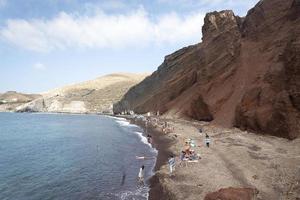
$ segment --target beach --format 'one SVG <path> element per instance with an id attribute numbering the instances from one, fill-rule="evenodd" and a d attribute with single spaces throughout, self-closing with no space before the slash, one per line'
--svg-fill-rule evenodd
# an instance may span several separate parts
<path id="1" fill-rule="evenodd" d="M 210 193 L 206 199 L 218 195 L 224 191 L 217 193 L 212 193 L 223 188 L 230 188 L 226 191 L 230 195 L 241 194 L 241 199 L 268 199 L 272 200 L 281 199 L 296 199 L 300 197 L 300 139 L 292 140 L 263 135 L 259 135 L 234 128 L 230 129 L 218 127 L 206 122 L 177 119 L 156 116 L 154 117 L 147 117 L 147 133 L 152 135 L 155 147 L 158 151 L 158 156 L 155 170 L 155 174 L 150 181 L 151 188 L 149 198 L 151 200 L 166 199 L 179 199 L 194 200 L 205 199 L 206 195 Z M 192 149 L 200 155 L 201 159 L 197 162 L 186 162 L 179 166 L 179 155 L 183 148 L 186 139 L 193 139 L 197 145 Z M 170 154 L 176 155 L 176 169 L 174 174 L 170 176 L 168 171 L 167 160 Z M 135 123 L 140 126 L 146 129 L 145 124 L 140 120 L 135 120 L 130 116 L 131 123 Z M 205 134 L 209 135 L 211 139 L 211 143 L 209 148 L 204 144 Z M 163 133 L 163 128 L 166 123 L 171 131 L 168 133 Z M 201 127 L 203 133 L 198 132 Z"/>

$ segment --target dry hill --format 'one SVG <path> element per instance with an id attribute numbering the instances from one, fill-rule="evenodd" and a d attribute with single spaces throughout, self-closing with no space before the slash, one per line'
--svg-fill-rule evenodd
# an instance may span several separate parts
<path id="1" fill-rule="evenodd" d="M 17 107 L 25 103 L 27 103 L 31 101 L 40 97 L 41 97 L 41 95 L 33 94 L 27 94 L 19 93 L 15 91 L 8 91 L 8 92 L 0 94 L 0 112 L 7 111 L 14 111 L 16 108 Z"/>
<path id="2" fill-rule="evenodd" d="M 147 74 L 130 74 L 120 73 L 118 74 L 112 74 L 98 78 L 94 80 L 88 81 L 59 88 L 43 93 L 43 97 L 36 100 L 27 104 L 21 106 L 17 108 L 17 111 L 22 112 L 55 112 L 78 113 L 88 113 L 92 112 L 94 113 L 98 112 L 103 113 L 103 112 L 107 113 L 112 111 L 112 104 L 118 101 L 128 90 L 128 89 L 144 79 Z"/>

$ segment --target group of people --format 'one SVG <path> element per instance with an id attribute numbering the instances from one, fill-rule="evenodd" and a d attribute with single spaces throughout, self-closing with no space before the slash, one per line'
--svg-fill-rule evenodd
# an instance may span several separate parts
<path id="1" fill-rule="evenodd" d="M 194 149 L 192 149 L 192 147 L 196 147 L 196 144 L 194 140 L 192 139 L 187 139 L 186 138 L 184 147 L 180 154 L 179 158 L 180 160 L 180 166 L 184 161 L 189 162 L 198 162 L 199 159 L 201 159 L 200 155 L 196 153 Z M 174 172 L 175 168 L 175 158 L 174 156 L 170 156 L 168 160 L 170 174 L 172 174 Z M 204 142 L 207 148 L 211 147 L 210 146 L 211 141 L 209 135 L 207 134 L 205 134 Z M 202 133 L 202 129 L 200 129 L 199 132 Z"/>
<path id="2" fill-rule="evenodd" d="M 184 148 L 181 152 L 180 155 L 180 159 L 181 163 L 184 161 L 196 161 L 200 159 L 200 155 L 196 154 L 196 153 L 194 149 L 192 149 L 192 147 L 196 147 L 195 141 L 191 139 L 187 139 L 185 142 Z"/>
<path id="3" fill-rule="evenodd" d="M 162 127 L 162 131 L 165 135 L 166 134 L 170 133 L 174 131 L 174 127 L 172 127 L 166 122 L 165 121 Z"/>
<path id="4" fill-rule="evenodd" d="M 198 162 L 199 159 L 201 159 L 200 155 L 196 153 L 194 149 L 192 149 L 192 147 L 196 147 L 196 142 L 192 139 L 186 139 L 185 142 L 184 148 L 181 152 L 179 156 L 180 162 L 180 166 L 183 161 L 192 162 Z M 176 159 L 174 155 L 170 155 L 168 160 L 169 172 L 171 176 L 175 170 L 176 163 Z M 144 175 L 145 167 L 146 166 L 142 165 L 139 170 L 138 177 L 139 181 L 144 181 Z M 211 147 L 210 146 L 211 141 L 209 136 L 206 132 L 204 142 L 207 148 Z M 152 136 L 148 134 L 147 139 L 148 143 L 152 144 L 153 142 Z M 169 128 L 167 122 L 165 122 L 163 127 L 164 131 L 164 132 Z M 137 159 L 148 159 L 148 157 L 142 157 L 137 157 Z M 145 124 L 146 129 L 148 125 L 148 121 L 146 118 L 145 123 Z M 199 131 L 201 135 L 203 132 L 201 128 L 200 127 Z M 150 160 L 154 157 L 149 157 Z"/>
<path id="5" fill-rule="evenodd" d="M 194 150 L 190 150 L 186 151 L 181 151 L 180 156 L 180 160 L 181 162 L 186 161 L 196 161 L 200 159 L 201 158 L 199 154 L 196 154 Z"/>
<path id="6" fill-rule="evenodd" d="M 192 147 L 196 147 L 195 141 L 191 139 L 187 139 L 185 142 L 184 148 L 181 152 L 179 157 L 180 161 L 180 166 L 183 161 L 193 162 L 197 162 L 201 158 L 199 154 L 196 154 L 195 150 L 192 149 Z M 168 160 L 169 172 L 171 176 L 175 170 L 176 163 L 176 159 L 174 155 L 170 155 L 169 159 Z M 144 173 L 145 167 L 143 164 L 140 168 L 138 176 L 139 181 L 143 181 L 144 179 Z M 204 142 L 209 149 L 211 141 L 208 134 L 205 134 L 205 137 Z M 147 137 L 148 142 L 151 144 L 152 144 L 152 136 L 148 134 Z M 137 159 L 151 159 L 154 157 L 137 157 Z M 202 129 L 199 129 L 199 132 L 202 133 Z"/>

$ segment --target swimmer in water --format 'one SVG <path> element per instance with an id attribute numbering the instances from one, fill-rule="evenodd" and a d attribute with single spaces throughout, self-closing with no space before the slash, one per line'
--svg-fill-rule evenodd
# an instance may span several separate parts
<path id="1" fill-rule="evenodd" d="M 123 170 L 122 174 L 123 172 L 122 177 L 121 186 L 123 186 L 125 182 L 126 176 L 126 174 Z"/>

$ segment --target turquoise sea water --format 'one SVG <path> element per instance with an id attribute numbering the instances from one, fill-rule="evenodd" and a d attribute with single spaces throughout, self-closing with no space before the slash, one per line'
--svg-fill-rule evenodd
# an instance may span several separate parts
<path id="1" fill-rule="evenodd" d="M 52 200 L 57 199 L 61 200 L 92 199 L 147 199 L 148 187 L 138 183 L 137 178 L 138 170 L 141 165 L 146 165 L 146 178 L 151 176 L 155 160 L 136 160 L 135 156 L 155 156 L 156 152 L 147 144 L 141 134 L 142 130 L 138 127 L 130 124 L 123 119 L 94 115 L 36 114 L 0 113 L 0 200 Z"/>

